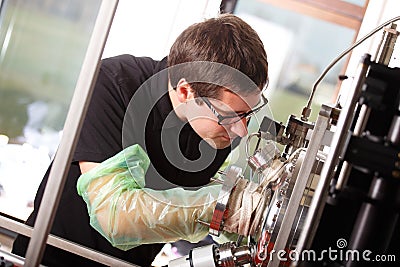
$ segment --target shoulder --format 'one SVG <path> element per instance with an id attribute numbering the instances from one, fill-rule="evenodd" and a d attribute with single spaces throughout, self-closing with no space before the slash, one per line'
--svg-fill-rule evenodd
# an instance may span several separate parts
<path id="1" fill-rule="evenodd" d="M 101 70 L 107 73 L 112 76 L 118 76 L 122 77 L 126 75 L 130 77 L 135 76 L 141 76 L 148 77 L 154 74 L 154 72 L 158 67 L 160 65 L 160 61 L 153 59 L 149 57 L 136 57 L 132 55 L 126 54 L 108 58 L 102 60 L 101 65 Z"/>
<path id="2" fill-rule="evenodd" d="M 118 98 L 120 103 L 127 106 L 132 96 L 142 84 L 156 73 L 165 68 L 166 68 L 166 60 L 160 60 L 162 61 L 155 60 L 149 57 L 136 57 L 132 55 L 125 54 L 108 58 L 102 60 L 97 82 L 96 89 L 99 95 L 104 94 L 108 100 L 110 94 L 114 95 L 114 98 Z"/>

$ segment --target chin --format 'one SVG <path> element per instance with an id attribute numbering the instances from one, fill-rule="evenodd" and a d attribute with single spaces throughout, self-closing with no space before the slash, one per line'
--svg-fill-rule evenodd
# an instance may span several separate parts
<path id="1" fill-rule="evenodd" d="M 231 146 L 231 142 L 222 142 L 218 144 L 216 148 L 219 149 L 223 149 L 228 147 Z"/>

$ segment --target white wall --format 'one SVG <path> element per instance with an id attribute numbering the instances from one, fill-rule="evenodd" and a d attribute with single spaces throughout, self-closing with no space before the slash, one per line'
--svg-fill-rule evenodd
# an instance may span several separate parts
<path id="1" fill-rule="evenodd" d="M 400 16 L 400 1 L 396 0 L 370 0 L 369 5 L 367 10 L 362 24 L 360 30 L 357 40 L 360 39 L 367 34 L 373 29 L 386 21 L 395 17 Z M 354 57 L 358 55 L 358 59 L 363 53 L 369 53 L 374 56 L 378 46 L 380 40 L 382 36 L 382 30 L 374 35 L 369 39 L 364 42 L 364 43 L 354 50 L 352 58 L 350 64 L 357 64 L 358 60 Z M 398 24 L 397 30 L 400 30 L 400 21 L 394 23 Z M 398 55 L 400 45 L 396 45 L 397 53 Z M 355 66 L 349 64 L 349 68 Z"/>
<path id="2" fill-rule="evenodd" d="M 369 5 L 367 10 L 357 38 L 359 40 L 370 32 L 375 28 L 388 20 L 398 16 L 400 16 L 400 0 L 370 0 Z M 347 68 L 346 73 L 350 78 L 342 84 L 340 93 L 341 95 L 341 102 L 346 101 L 348 92 L 350 90 L 352 81 L 351 76 L 354 75 L 358 64 L 361 58 L 365 53 L 369 53 L 374 58 L 382 36 L 383 30 L 380 30 L 375 34 L 357 47 L 353 51 Z M 390 64 L 391 67 L 400 67 L 400 38 L 398 38 L 394 52 Z M 397 21 L 397 31 L 400 31 L 400 21 Z"/>
<path id="3" fill-rule="evenodd" d="M 149 56 L 155 59 L 160 59 L 167 55 L 170 47 L 175 39 L 185 28 L 194 23 L 213 16 L 217 15 L 219 11 L 220 0 L 145 0 L 120 0 L 109 35 L 107 43 L 103 54 L 103 58 L 126 53 L 138 56 Z"/>

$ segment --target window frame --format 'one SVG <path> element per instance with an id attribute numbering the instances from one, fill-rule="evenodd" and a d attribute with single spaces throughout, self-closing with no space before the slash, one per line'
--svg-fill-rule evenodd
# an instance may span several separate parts
<path id="1" fill-rule="evenodd" d="M 367 8 L 369 0 L 366 0 L 364 6 L 361 6 L 340 0 L 259 0 L 259 1 L 299 13 L 336 24 L 356 30 L 358 32 Z"/>

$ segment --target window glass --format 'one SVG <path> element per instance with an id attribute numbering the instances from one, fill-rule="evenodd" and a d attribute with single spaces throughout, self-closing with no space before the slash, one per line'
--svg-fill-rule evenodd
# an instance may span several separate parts
<path id="1" fill-rule="evenodd" d="M 3 0 L 0 12 L 0 211 L 14 217 L 25 220 L 32 210 L 32 203 L 38 186 L 55 152 L 60 140 L 65 119 L 95 21 L 101 2 L 97 0 L 71 0 L 67 1 L 49 0 Z"/>
<path id="2" fill-rule="evenodd" d="M 367 0 L 342 0 L 345 2 L 352 3 L 350 4 L 355 4 L 360 6 L 364 6 L 366 4 Z"/>
<path id="3" fill-rule="evenodd" d="M 270 86 L 267 91 L 274 119 L 285 123 L 290 114 L 300 116 L 303 108 L 306 104 L 314 83 L 327 65 L 353 42 L 356 32 L 355 30 L 298 13 L 280 8 L 257 0 L 238 1 L 234 13 L 246 20 L 260 35 L 267 51 L 269 63 Z M 346 64 L 346 60 L 340 60 L 326 76 L 320 84 L 314 97 L 312 118 L 316 118 L 321 103 L 328 104 L 334 102 L 336 98 L 336 92 L 339 75 Z"/>

